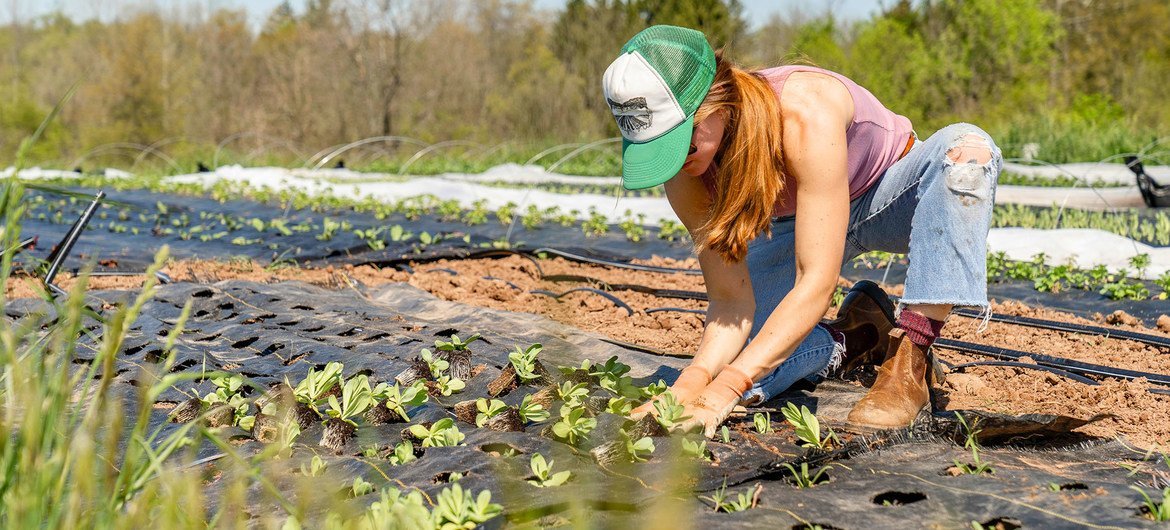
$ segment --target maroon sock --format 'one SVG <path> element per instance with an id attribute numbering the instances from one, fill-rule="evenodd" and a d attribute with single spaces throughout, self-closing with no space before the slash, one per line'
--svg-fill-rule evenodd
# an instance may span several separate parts
<path id="1" fill-rule="evenodd" d="M 931 319 L 919 313 L 907 310 L 902 310 L 897 321 L 897 326 L 905 331 L 908 338 L 916 345 L 926 348 L 931 346 L 938 337 L 943 326 L 944 322 Z"/>

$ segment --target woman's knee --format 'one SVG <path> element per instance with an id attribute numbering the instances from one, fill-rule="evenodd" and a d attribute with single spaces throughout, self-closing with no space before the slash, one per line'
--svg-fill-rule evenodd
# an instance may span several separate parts
<path id="1" fill-rule="evenodd" d="M 948 191 L 946 195 L 966 207 L 981 207 L 985 209 L 991 208 L 997 179 L 1002 165 L 1002 156 L 1000 150 L 988 134 L 980 128 L 971 124 L 959 123 L 947 127 L 942 130 L 946 143 L 944 148 L 941 170 L 943 178 L 936 181 L 945 185 Z"/>

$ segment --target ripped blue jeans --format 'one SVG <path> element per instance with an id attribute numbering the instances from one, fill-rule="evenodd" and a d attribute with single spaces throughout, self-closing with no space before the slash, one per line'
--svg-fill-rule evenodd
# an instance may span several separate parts
<path id="1" fill-rule="evenodd" d="M 997 179 L 1002 165 L 1002 153 L 987 133 L 972 124 L 960 123 L 944 127 L 924 141 L 916 142 L 908 154 L 885 171 L 880 180 L 863 195 L 852 201 L 844 257 L 845 263 L 863 253 L 876 250 L 908 254 L 909 262 L 901 304 L 942 304 L 987 308 L 986 281 L 986 248 Z M 774 218 L 771 238 L 760 237 L 749 244 L 747 259 L 756 305 L 751 337 L 755 336 L 777 305 L 793 287 L 795 280 L 794 217 Z M 817 383 L 842 351 L 826 328 L 819 324 L 778 368 L 758 382 L 742 397 L 745 405 L 765 402 L 803 378 Z"/>

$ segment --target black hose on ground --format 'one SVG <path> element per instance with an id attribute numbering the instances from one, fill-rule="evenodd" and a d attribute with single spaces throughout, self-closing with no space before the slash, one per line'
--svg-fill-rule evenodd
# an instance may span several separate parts
<path id="1" fill-rule="evenodd" d="M 940 338 L 934 342 L 935 347 L 988 356 L 1003 360 L 1018 361 L 1022 358 L 1026 357 L 1030 358 L 1040 365 L 1050 366 L 1083 376 L 1100 376 L 1118 378 L 1130 380 L 1141 378 L 1145 378 L 1152 383 L 1170 386 L 1170 375 L 1145 372 L 1124 369 L 1038 354 L 950 339 Z"/>
<path id="2" fill-rule="evenodd" d="M 607 299 L 617 306 L 626 310 L 629 316 L 634 315 L 634 310 L 627 304 L 619 298 L 607 292 L 597 289 L 586 287 L 579 287 L 558 294 L 551 291 L 540 289 L 528 291 L 531 293 L 548 296 L 558 300 L 562 297 L 569 294 L 577 292 L 589 292 L 603 297 Z"/>
<path id="3" fill-rule="evenodd" d="M 1011 367 L 1044 371 L 1085 384 L 1091 386 L 1098 386 L 1099 383 L 1089 378 L 1079 375 L 1054 367 L 1036 364 L 1031 364 L 1013 361 L 978 361 L 953 366 L 948 369 L 952 372 L 962 371 L 967 368 L 985 366 L 992 366 Z"/>
<path id="4" fill-rule="evenodd" d="M 1170 338 L 1149 334 L 1092 325 L 1077 324 L 1022 316 L 992 314 L 990 318 L 991 321 L 1044 329 L 1111 338 L 1130 340 L 1162 348 L 1170 348 Z M 963 308 L 952 311 L 957 315 L 970 318 L 982 319 L 979 312 Z"/>

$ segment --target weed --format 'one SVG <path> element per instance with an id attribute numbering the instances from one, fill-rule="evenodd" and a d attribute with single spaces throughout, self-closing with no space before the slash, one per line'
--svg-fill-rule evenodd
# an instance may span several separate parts
<path id="1" fill-rule="evenodd" d="M 1143 511 L 1146 517 L 1158 522 L 1165 522 L 1170 521 L 1170 487 L 1163 489 L 1161 502 L 1157 502 L 1148 495 L 1142 488 L 1135 486 L 1130 487 L 1139 492 L 1143 498 Z"/>
<path id="2" fill-rule="evenodd" d="M 565 483 L 571 476 L 571 471 L 567 470 L 554 473 L 552 471 L 554 461 L 550 460 L 546 462 L 545 458 L 540 453 L 534 453 L 530 460 L 530 467 L 535 478 L 527 480 L 527 482 L 537 487 L 554 487 Z"/>
<path id="3" fill-rule="evenodd" d="M 960 474 L 976 475 L 985 473 L 990 474 L 994 473 L 993 467 L 989 464 L 981 460 L 980 449 L 977 438 L 981 430 L 977 425 L 969 424 L 962 415 L 956 413 L 957 418 L 965 432 L 966 437 L 964 448 L 972 452 L 972 464 L 964 463 L 956 459 L 954 460 L 955 468 Z"/>
<path id="4" fill-rule="evenodd" d="M 810 472 L 809 466 L 807 462 L 802 462 L 799 468 L 790 463 L 784 463 L 783 466 L 789 470 L 792 482 L 798 489 L 804 489 L 813 487 L 820 482 L 828 470 L 828 466 L 819 468 L 814 472 Z"/>
<path id="5" fill-rule="evenodd" d="M 721 487 L 713 492 L 711 496 L 700 497 L 701 500 L 711 501 L 714 511 L 718 512 L 731 513 L 741 512 L 755 507 L 754 495 L 748 492 L 741 492 L 733 495 L 727 493 L 726 479 Z M 755 491 L 757 492 L 762 488 L 757 484 Z"/>

